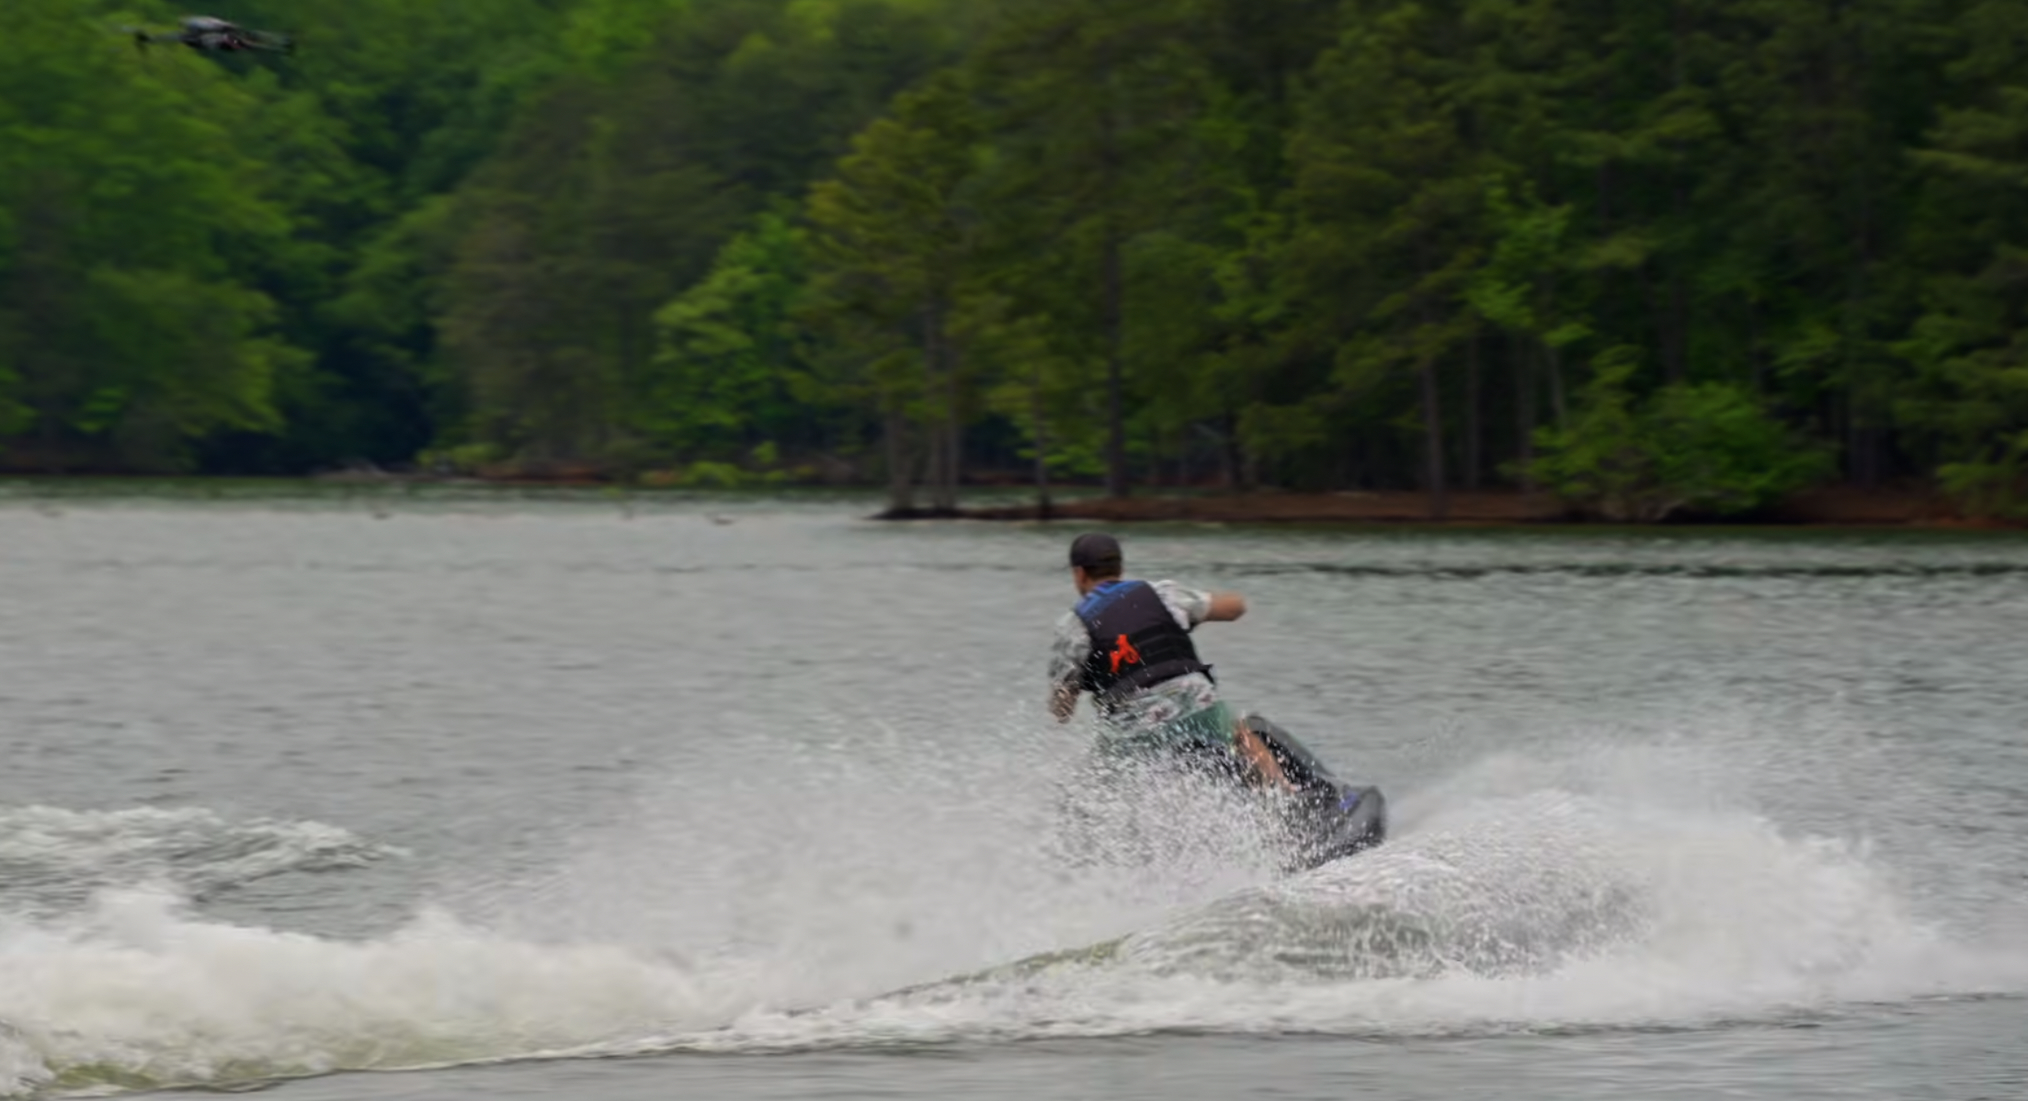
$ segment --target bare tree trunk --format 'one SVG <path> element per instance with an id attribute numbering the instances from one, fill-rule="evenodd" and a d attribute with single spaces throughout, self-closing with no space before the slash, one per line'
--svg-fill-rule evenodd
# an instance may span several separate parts
<path id="1" fill-rule="evenodd" d="M 1568 425 L 1568 414 L 1561 365 L 1561 350 L 1545 342 L 1543 346 L 1545 352 L 1552 409 L 1558 429 L 1565 429 Z"/>
<path id="2" fill-rule="evenodd" d="M 1673 385 L 1684 381 L 1687 366 L 1688 310 L 1682 273 L 1683 259 L 1675 256 L 1669 263 L 1665 340 L 1663 354 L 1666 381 Z M 1688 11 L 1680 0 L 1671 0 L 1669 7 L 1671 26 L 1672 88 L 1680 92 L 1687 84 L 1685 43 L 1690 32 Z M 1666 170 L 1670 178 L 1672 214 L 1679 226 L 1686 218 L 1687 203 L 1682 170 L 1673 166 Z M 1665 140 L 1663 145 L 1673 151 L 1682 148 L 1677 140 Z"/>
<path id="3" fill-rule="evenodd" d="M 888 496 L 890 512 L 899 514 L 913 511 L 914 503 L 913 488 L 906 436 L 907 421 L 898 399 L 890 395 L 885 410 L 885 447 L 889 478 Z"/>
<path id="4" fill-rule="evenodd" d="M 950 395 L 944 361 L 944 340 L 941 304 L 933 299 L 924 302 L 922 315 L 924 426 L 926 453 L 924 477 L 930 488 L 931 508 L 942 513 L 954 508 L 949 472 L 951 467 L 948 399 Z"/>
<path id="5" fill-rule="evenodd" d="M 1665 376 L 1668 383 L 1675 384 L 1683 382 L 1686 376 L 1688 312 L 1686 292 L 1680 271 L 1672 270 L 1669 278 L 1668 333 L 1664 356 L 1665 362 Z"/>
<path id="6" fill-rule="evenodd" d="M 1760 345 L 1758 303 L 1750 295 L 1747 300 L 1748 357 L 1749 361 L 1751 386 L 1757 397 L 1765 394 L 1764 362 Z"/>
<path id="7" fill-rule="evenodd" d="M 1545 360 L 1553 412 L 1559 429 L 1567 427 L 1567 415 L 1561 366 L 1561 350 L 1545 338 L 1540 341 Z M 1538 291 L 1538 317 L 1546 319 L 1552 317 L 1551 309 L 1555 300 L 1556 280 L 1553 272 L 1545 283 L 1541 284 Z"/>
<path id="8" fill-rule="evenodd" d="M 1104 251 L 1104 321 L 1107 361 L 1107 405 L 1108 431 L 1106 488 L 1109 497 L 1122 498 L 1129 494 L 1125 447 L 1123 397 L 1123 282 L 1121 244 L 1109 229 Z"/>
<path id="9" fill-rule="evenodd" d="M 1467 350 L 1465 452 L 1463 478 L 1464 489 L 1476 492 L 1480 487 L 1480 471 L 1482 463 L 1482 403 L 1480 383 L 1480 336 L 1475 330 L 1469 341 Z"/>
<path id="10" fill-rule="evenodd" d="M 1038 496 L 1038 519 L 1050 519 L 1053 510 L 1048 471 L 1049 436 L 1043 401 L 1043 372 L 1039 359 L 1034 369 L 1031 403 L 1035 452 L 1035 480 Z"/>
<path id="11" fill-rule="evenodd" d="M 958 507 L 962 472 L 964 435 L 964 429 L 959 390 L 959 352 L 947 335 L 941 337 L 939 342 L 944 361 L 945 405 L 947 440 L 946 446 L 945 507 L 955 512 Z"/>
<path id="12" fill-rule="evenodd" d="M 1875 489 L 1882 479 L 1885 460 L 1881 447 L 1884 430 L 1878 426 L 1886 418 L 1877 417 L 1874 396 L 1867 377 L 1874 372 L 1869 366 L 1855 372 L 1848 366 L 1850 401 L 1850 441 L 1852 480 L 1864 489 Z M 1851 365 L 1855 347 L 1868 338 L 1865 305 L 1872 254 L 1871 193 L 1868 176 L 1863 172 L 1857 174 L 1858 198 L 1857 222 L 1853 229 L 1853 254 L 1845 315 L 1845 358 Z M 1863 66 L 1863 55 L 1858 63 Z"/>
<path id="13" fill-rule="evenodd" d="M 1122 243 L 1117 208 L 1124 198 L 1119 194 L 1122 172 L 1114 103 L 1109 101 L 1103 109 L 1100 155 L 1105 202 L 1101 265 L 1103 332 L 1106 347 L 1108 436 L 1106 486 L 1108 497 L 1124 498 L 1129 492 L 1125 447 L 1123 396 L 1124 277 L 1122 269 Z M 1114 77 L 1109 56 L 1104 68 L 1104 93 L 1111 97 Z"/>
<path id="14" fill-rule="evenodd" d="M 1867 400 L 1860 383 L 1854 382 L 1847 390 L 1847 439 L 1849 479 L 1857 486 L 1867 489 L 1876 488 L 1880 481 L 1880 463 L 1879 433 L 1871 424 Z"/>
<path id="15" fill-rule="evenodd" d="M 1512 346 L 1510 341 L 1510 349 L 1514 362 L 1516 385 L 1516 399 L 1517 461 L 1520 472 L 1520 486 L 1524 491 L 1534 489 L 1534 483 L 1531 471 L 1535 456 L 1533 433 L 1536 419 L 1534 379 L 1528 350 Z"/>
<path id="16" fill-rule="evenodd" d="M 1596 170 L 1596 187 L 1598 198 L 1598 211 L 1600 222 L 1600 235 L 1604 236 L 1610 233 L 1612 221 L 1612 190 L 1611 161 L 1602 158 Z"/>
<path id="17" fill-rule="evenodd" d="M 1425 452 L 1424 488 L 1429 498 L 1429 517 L 1434 520 L 1445 519 L 1448 507 L 1444 460 L 1444 435 L 1437 368 L 1440 357 L 1435 352 L 1425 351 L 1419 369 Z M 1421 310 L 1424 331 L 1432 327 L 1429 304 L 1425 302 Z M 1425 257 L 1423 267 L 1427 272 L 1429 265 Z"/>
<path id="18" fill-rule="evenodd" d="M 1237 426 L 1237 417 L 1229 413 L 1225 417 L 1221 450 L 1222 454 L 1224 487 L 1229 490 L 1237 490 L 1243 487 L 1245 466 Z"/>
<path id="19" fill-rule="evenodd" d="M 1446 518 L 1448 505 L 1443 454 L 1444 447 L 1443 428 L 1439 397 L 1436 356 L 1429 356 L 1420 369 L 1425 441 L 1425 485 L 1429 498 L 1429 518 L 1440 520 Z"/>
<path id="20" fill-rule="evenodd" d="M 944 506 L 942 478 L 944 434 L 940 431 L 938 369 L 938 335 L 935 303 L 925 301 L 922 307 L 921 321 L 922 399 L 923 480 L 929 491 L 929 507 L 934 511 Z"/>

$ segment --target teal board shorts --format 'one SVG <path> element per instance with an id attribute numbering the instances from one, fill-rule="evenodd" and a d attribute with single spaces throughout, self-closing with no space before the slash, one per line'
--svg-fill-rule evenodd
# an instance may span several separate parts
<path id="1" fill-rule="evenodd" d="M 1178 754 L 1193 755 L 1211 751 L 1232 752 L 1235 748 L 1234 719 L 1227 705 L 1222 701 L 1154 727 L 1136 725 L 1112 727 L 1100 735 L 1097 746 L 1103 755 L 1116 758 L 1159 758 Z"/>

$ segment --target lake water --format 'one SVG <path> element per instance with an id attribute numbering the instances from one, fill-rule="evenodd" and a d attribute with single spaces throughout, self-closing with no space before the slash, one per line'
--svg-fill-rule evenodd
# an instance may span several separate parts
<path id="1" fill-rule="evenodd" d="M 2028 1096 L 2028 540 L 2005 536 L 1556 531 L 1448 534 L 1171 526 L 1123 530 L 1130 572 L 1243 591 L 1253 610 L 1198 634 L 1229 699 L 1290 727 L 1341 772 L 1384 786 L 1396 827 L 1386 847 L 1290 880 L 1229 807 L 1176 803 L 1173 845 L 1140 867 L 1067 863 L 1057 843 L 1058 799 L 1092 732 L 1044 716 L 1042 674 L 1052 623 L 1074 597 L 1062 561 L 1076 526 L 870 523 L 865 499 L 110 489 L 0 485 L 0 1095 L 271 1082 L 284 1099 L 1045 1098 L 1995 1098 Z M 1118 950 L 953 983 L 942 979 L 1123 937 Z"/>

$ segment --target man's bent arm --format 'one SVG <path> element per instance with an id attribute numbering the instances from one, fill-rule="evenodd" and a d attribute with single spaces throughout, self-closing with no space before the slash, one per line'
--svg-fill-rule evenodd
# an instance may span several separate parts
<path id="1" fill-rule="evenodd" d="M 1218 592 L 1210 594 L 1209 607 L 1205 617 L 1206 621 L 1230 621 L 1238 619 L 1245 613 L 1247 606 L 1243 596 L 1235 592 Z"/>

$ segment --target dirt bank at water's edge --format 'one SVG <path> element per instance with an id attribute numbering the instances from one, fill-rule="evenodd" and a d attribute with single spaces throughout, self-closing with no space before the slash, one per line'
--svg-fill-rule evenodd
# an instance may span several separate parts
<path id="1" fill-rule="evenodd" d="M 1313 494 L 1266 492 L 1164 497 L 1152 491 L 1123 499 L 1085 498 L 1056 502 L 1047 519 L 1116 522 L 1155 521 L 1331 523 L 1445 523 L 1459 525 L 1565 524 L 1576 519 L 1561 503 L 1548 495 L 1511 491 L 1450 493 L 1444 521 L 1431 521 L 1428 496 L 1415 492 L 1349 492 Z M 1972 523 L 1959 516 L 1947 500 L 1931 491 L 1915 489 L 1878 490 L 1832 487 L 1803 493 L 1744 522 L 1789 525 L 1874 527 L 1881 526 L 1969 527 L 2006 525 Z M 1040 518 L 1035 504 L 958 509 L 957 518 L 992 520 L 1034 520 Z"/>

